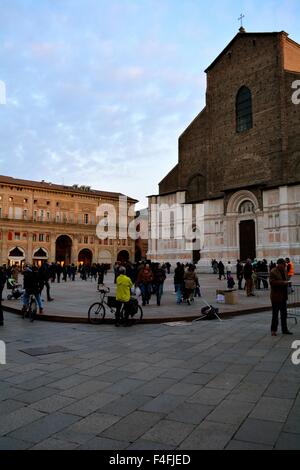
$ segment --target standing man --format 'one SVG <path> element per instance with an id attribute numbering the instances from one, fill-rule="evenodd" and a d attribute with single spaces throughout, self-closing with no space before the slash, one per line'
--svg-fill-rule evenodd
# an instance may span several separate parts
<path id="1" fill-rule="evenodd" d="M 278 324 L 279 322 L 278 317 L 280 311 L 281 317 L 281 324 L 282 334 L 287 335 L 292 335 L 287 326 L 287 311 L 288 289 L 289 282 L 286 267 L 286 263 L 284 259 L 279 259 L 277 262 L 277 267 L 272 270 L 270 274 L 271 296 L 273 317 L 272 318 L 271 332 L 272 336 L 277 336 Z"/>
<path id="2" fill-rule="evenodd" d="M 247 296 L 249 297 L 254 296 L 253 289 L 254 286 L 253 281 L 253 269 L 251 259 L 248 259 L 246 264 L 244 267 L 244 276 L 246 283 L 246 288 Z"/>
<path id="3" fill-rule="evenodd" d="M 243 276 L 244 278 L 243 272 L 244 268 L 242 262 L 239 260 L 237 260 L 237 263 L 236 268 L 237 274 L 238 286 L 239 290 L 243 290 L 242 286 Z"/>
<path id="4" fill-rule="evenodd" d="M 182 300 L 184 292 L 184 272 L 185 274 L 183 263 L 182 265 L 179 261 L 175 270 L 174 277 L 174 283 L 176 295 L 176 300 L 178 305 L 182 304 Z"/>
<path id="5" fill-rule="evenodd" d="M 47 261 L 45 261 L 39 270 L 40 282 L 40 287 L 41 289 L 40 294 L 42 294 L 42 291 L 46 285 L 47 297 L 48 302 L 50 302 L 54 300 L 55 299 L 51 298 L 50 291 L 50 287 L 49 280 L 51 276 L 50 270 L 50 266 Z"/>
<path id="6" fill-rule="evenodd" d="M 3 326 L 4 324 L 4 320 L 2 306 L 2 295 L 6 280 L 6 275 L 3 267 L 0 267 L 0 326 Z"/>
<path id="7" fill-rule="evenodd" d="M 230 261 L 228 261 L 226 268 L 226 277 L 228 281 L 229 276 L 231 276 L 232 272 L 232 266 Z"/>
<path id="8" fill-rule="evenodd" d="M 161 266 L 159 263 L 155 266 L 153 273 L 153 286 L 154 286 L 157 299 L 157 306 L 161 306 L 161 300 L 163 293 L 163 288 L 166 277 L 165 271 Z"/>
<path id="9" fill-rule="evenodd" d="M 221 260 L 218 264 L 219 278 L 220 281 L 222 278 L 223 277 L 226 281 L 225 271 L 225 267 L 222 261 Z"/>

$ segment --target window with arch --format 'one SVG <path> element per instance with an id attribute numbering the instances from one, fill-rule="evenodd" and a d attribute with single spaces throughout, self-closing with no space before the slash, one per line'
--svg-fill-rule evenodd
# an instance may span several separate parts
<path id="1" fill-rule="evenodd" d="M 240 133 L 248 130 L 253 127 L 253 123 L 252 100 L 252 95 L 250 89 L 243 85 L 240 89 L 237 95 L 236 102 L 236 120 L 237 132 Z"/>

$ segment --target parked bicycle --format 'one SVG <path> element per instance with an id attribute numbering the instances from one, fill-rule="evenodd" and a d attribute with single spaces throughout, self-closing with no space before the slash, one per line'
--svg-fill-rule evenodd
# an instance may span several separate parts
<path id="1" fill-rule="evenodd" d="M 102 324 L 105 318 L 106 313 L 110 313 L 114 318 L 116 311 L 116 298 L 113 296 L 109 296 L 110 290 L 108 287 L 99 287 L 100 301 L 95 303 L 91 305 L 88 311 L 88 317 L 89 323 L 94 324 Z M 130 309 L 131 313 L 130 314 L 131 318 L 135 317 L 135 322 L 140 322 L 143 317 L 143 312 L 142 308 L 133 296 L 130 301 Z M 125 319 L 124 308 L 124 303 L 121 308 L 120 315 L 120 320 L 121 322 Z"/>

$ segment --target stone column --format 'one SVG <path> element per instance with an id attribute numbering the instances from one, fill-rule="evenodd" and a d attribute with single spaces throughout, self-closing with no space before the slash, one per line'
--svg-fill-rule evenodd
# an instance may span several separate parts
<path id="1" fill-rule="evenodd" d="M 8 231 L 7 229 L 3 229 L 2 234 L 2 249 L 1 264 L 6 264 L 8 259 L 7 256 L 8 256 L 7 249 L 8 251 L 7 244 Z"/>
<path id="2" fill-rule="evenodd" d="M 49 256 L 49 262 L 55 262 L 56 260 L 56 234 L 52 234 L 51 237 L 51 246 Z"/>
<path id="3" fill-rule="evenodd" d="M 33 251 L 32 253 L 33 249 L 32 233 L 28 232 L 28 238 L 27 249 L 27 253 L 25 253 L 26 259 L 26 261 L 30 264 L 32 263 Z"/>
<path id="4" fill-rule="evenodd" d="M 78 244 L 78 240 L 77 235 L 74 235 L 73 237 L 72 252 L 71 259 L 71 263 L 74 263 L 77 267 L 78 257 L 78 249 L 79 251 Z"/>

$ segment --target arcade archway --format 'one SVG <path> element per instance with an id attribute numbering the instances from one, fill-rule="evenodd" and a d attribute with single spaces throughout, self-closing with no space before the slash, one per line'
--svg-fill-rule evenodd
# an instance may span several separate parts
<path id="1" fill-rule="evenodd" d="M 91 266 L 92 264 L 93 258 L 93 254 L 91 250 L 87 249 L 83 249 L 79 252 L 78 259 L 78 263 L 82 265 L 86 265 Z"/>
<path id="2" fill-rule="evenodd" d="M 24 263 L 25 259 L 25 253 L 24 249 L 19 247 L 14 247 L 16 248 L 11 249 L 8 254 L 8 264 L 13 264 L 20 265 L 20 266 Z"/>
<path id="3" fill-rule="evenodd" d="M 62 235 L 57 238 L 56 243 L 56 262 L 58 262 L 62 264 L 70 265 L 71 263 L 72 240 L 69 236 L 66 235 Z"/>

